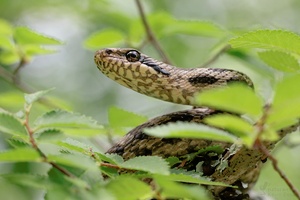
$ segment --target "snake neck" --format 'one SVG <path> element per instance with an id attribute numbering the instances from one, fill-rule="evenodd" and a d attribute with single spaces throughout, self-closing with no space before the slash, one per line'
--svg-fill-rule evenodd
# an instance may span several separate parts
<path id="1" fill-rule="evenodd" d="M 240 72 L 228 69 L 206 68 L 201 68 L 183 69 L 163 63 L 152 58 L 135 50 L 129 49 L 104 49 L 96 52 L 95 57 L 95 61 L 100 71 L 108 77 L 114 80 L 124 86 L 145 95 L 175 103 L 189 105 L 195 105 L 194 100 L 193 101 L 195 94 L 205 90 L 227 85 L 231 82 L 243 82 L 252 87 L 254 86 L 251 81 L 247 76 Z"/>

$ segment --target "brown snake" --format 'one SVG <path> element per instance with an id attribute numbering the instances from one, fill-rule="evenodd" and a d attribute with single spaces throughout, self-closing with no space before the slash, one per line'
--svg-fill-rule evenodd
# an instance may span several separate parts
<path id="1" fill-rule="evenodd" d="M 182 139 L 176 138 L 172 139 L 160 138 L 149 136 L 143 133 L 143 129 L 147 127 L 151 127 L 172 122 L 182 121 L 186 122 L 203 123 L 203 119 L 210 116 L 223 113 L 209 108 L 197 108 L 194 109 L 171 113 L 157 117 L 133 129 L 107 152 L 119 154 L 125 159 L 143 155 L 157 155 L 166 158 L 170 156 L 175 156 L 181 158 L 187 155 L 212 146 L 218 146 L 223 149 L 222 153 L 209 152 L 199 155 L 193 160 L 186 164 L 183 168 L 189 170 L 194 170 L 198 163 L 202 163 L 203 175 L 215 180 L 229 184 L 240 185 L 243 183 L 249 184 L 249 188 L 257 179 L 262 163 L 267 157 L 257 149 L 249 149 L 243 146 L 234 155 L 228 155 L 231 144 L 223 142 L 195 139 Z M 243 82 L 253 88 L 252 81 L 244 74 L 236 71 L 227 69 L 205 68 L 181 69 L 156 60 L 133 49 L 110 48 L 97 51 L 94 58 L 98 68 L 102 73 L 124 86 L 143 94 L 163 100 L 180 104 L 195 105 L 193 101 L 195 94 L 201 91 L 226 85 L 231 82 Z M 238 191 L 231 188 L 212 186 L 208 188 L 216 199 L 247 199 L 247 195 L 243 196 L 243 188 Z M 218 170 L 216 165 L 220 157 L 228 161 L 228 167 L 222 170 Z M 295 125 L 281 131 L 282 137 L 289 132 L 295 130 L 298 125 Z M 265 142 L 266 147 L 271 150 L 274 146 L 276 142 Z"/>

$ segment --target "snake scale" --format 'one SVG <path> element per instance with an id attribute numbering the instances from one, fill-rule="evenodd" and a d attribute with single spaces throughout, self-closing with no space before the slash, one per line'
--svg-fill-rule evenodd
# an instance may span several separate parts
<path id="1" fill-rule="evenodd" d="M 250 199 L 246 191 L 257 181 L 262 163 L 268 158 L 257 149 L 249 149 L 243 146 L 233 154 L 228 151 L 233 145 L 229 143 L 206 140 L 184 138 L 157 138 L 144 134 L 142 129 L 178 121 L 184 122 L 203 123 L 204 118 L 224 112 L 207 108 L 195 108 L 193 109 L 171 113 L 157 117 L 133 129 L 117 143 L 106 152 L 120 154 L 126 160 L 137 156 L 148 155 L 156 155 L 165 158 L 172 156 L 184 159 L 187 154 L 195 153 L 202 149 L 214 146 L 220 146 L 223 152 L 213 152 L 209 151 L 198 155 L 192 160 L 180 167 L 189 170 L 195 170 L 197 164 L 202 163 L 202 171 L 203 175 L 213 180 L 239 186 L 237 189 L 215 186 L 207 187 L 215 199 Z M 181 69 L 156 60 L 134 49 L 124 48 L 107 48 L 96 52 L 94 59 L 99 70 L 108 77 L 122 85 L 143 94 L 166 101 L 181 104 L 196 106 L 193 99 L 196 93 L 214 88 L 225 86 L 232 82 L 242 82 L 253 88 L 252 81 L 244 74 L 234 70 L 214 68 L 203 68 Z M 227 160 L 229 166 L 219 171 L 217 165 L 220 158 Z M 299 125 L 295 125 L 280 131 L 282 136 L 296 129 Z M 275 142 L 265 142 L 265 146 L 270 150 L 274 147 Z"/>

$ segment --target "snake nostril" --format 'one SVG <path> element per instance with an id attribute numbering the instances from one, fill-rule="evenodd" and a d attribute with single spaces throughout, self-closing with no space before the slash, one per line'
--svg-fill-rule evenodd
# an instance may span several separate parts
<path id="1" fill-rule="evenodd" d="M 105 53 L 109 55 L 110 54 L 113 52 L 111 49 L 105 49 Z"/>

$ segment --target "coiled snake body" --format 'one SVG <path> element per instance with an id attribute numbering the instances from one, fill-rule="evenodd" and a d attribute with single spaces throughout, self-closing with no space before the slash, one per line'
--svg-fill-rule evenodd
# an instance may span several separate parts
<path id="1" fill-rule="evenodd" d="M 157 155 L 165 158 L 171 156 L 182 157 L 205 148 L 213 146 L 220 146 L 224 151 L 212 155 L 210 151 L 198 156 L 183 168 L 190 170 L 195 168 L 198 163 L 202 163 L 203 175 L 211 179 L 229 184 L 241 185 L 241 183 L 246 183 L 250 184 L 254 183 L 257 179 L 262 163 L 267 157 L 257 149 L 250 149 L 243 147 L 233 155 L 226 155 L 232 144 L 222 142 L 196 139 L 160 138 L 149 136 L 143 133 L 143 129 L 147 127 L 151 127 L 172 122 L 182 121 L 186 122 L 203 123 L 204 118 L 221 113 L 223 111 L 218 111 L 208 108 L 197 108 L 194 109 L 171 113 L 157 117 L 139 126 L 132 130 L 116 144 L 106 152 L 111 153 L 116 153 L 127 159 L 137 156 L 146 155 Z M 251 80 L 244 74 L 236 71 L 227 69 L 205 68 L 181 69 L 156 60 L 133 49 L 110 48 L 97 51 L 94 58 L 96 64 L 100 71 L 107 76 L 122 85 L 143 94 L 163 100 L 180 104 L 195 105 L 193 101 L 195 94 L 201 91 L 226 85 L 231 82 L 243 82 L 253 88 Z M 230 188 L 214 186 L 209 188 L 215 198 L 220 199 L 231 199 L 248 199 L 243 196 L 243 188 L 239 191 Z M 228 156 L 228 167 L 220 171 L 216 169 L 216 164 L 220 158 Z M 281 136 L 294 130 L 298 126 L 296 125 L 281 131 Z M 266 142 L 265 145 L 269 150 L 274 147 L 275 142 Z"/>

